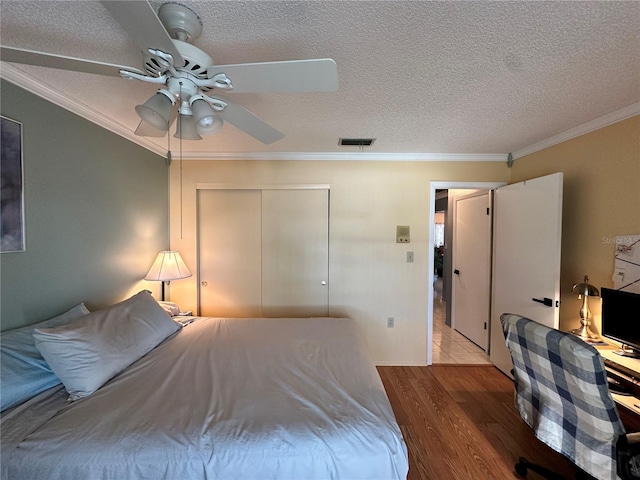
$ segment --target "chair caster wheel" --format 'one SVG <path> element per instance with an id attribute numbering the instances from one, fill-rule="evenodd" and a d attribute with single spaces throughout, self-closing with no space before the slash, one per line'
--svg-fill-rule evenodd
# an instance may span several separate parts
<path id="1" fill-rule="evenodd" d="M 528 461 L 524 458 L 520 457 L 517 464 L 515 464 L 515 470 L 518 475 L 524 478 L 526 478 L 528 470 Z"/>

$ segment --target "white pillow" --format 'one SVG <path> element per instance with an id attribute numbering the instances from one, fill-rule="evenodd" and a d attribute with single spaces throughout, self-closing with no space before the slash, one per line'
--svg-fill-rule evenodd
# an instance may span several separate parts
<path id="1" fill-rule="evenodd" d="M 143 291 L 126 300 L 99 311 L 93 312 L 69 324 L 54 328 L 36 329 L 33 334 L 36 346 L 53 371 L 60 379 L 69 393 L 71 400 L 77 400 L 92 394 L 110 379 L 154 348 L 165 339 L 180 328 L 166 313 L 147 291 Z"/>
<path id="2" fill-rule="evenodd" d="M 159 301 L 160 306 L 165 310 L 167 314 L 171 317 L 180 315 L 181 311 L 177 304 L 173 302 L 161 301 Z"/>

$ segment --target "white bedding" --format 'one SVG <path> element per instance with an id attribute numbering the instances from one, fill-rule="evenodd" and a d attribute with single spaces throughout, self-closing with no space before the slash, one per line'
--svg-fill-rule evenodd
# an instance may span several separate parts
<path id="1" fill-rule="evenodd" d="M 190 323 L 89 397 L 69 404 L 61 386 L 51 389 L 23 405 L 2 413 L 2 479 L 220 479 L 405 479 L 409 468 L 406 448 L 378 374 L 365 351 L 352 320 L 329 318 L 303 319 L 224 319 L 202 318 Z"/>

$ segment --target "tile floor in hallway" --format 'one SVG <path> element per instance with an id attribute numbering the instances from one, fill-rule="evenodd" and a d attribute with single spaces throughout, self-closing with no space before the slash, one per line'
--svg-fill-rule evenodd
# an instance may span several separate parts
<path id="1" fill-rule="evenodd" d="M 483 350 L 465 337 L 445 324 L 446 308 L 446 304 L 441 295 L 441 279 L 437 279 L 434 291 L 433 328 L 432 364 L 491 364 L 489 357 Z"/>

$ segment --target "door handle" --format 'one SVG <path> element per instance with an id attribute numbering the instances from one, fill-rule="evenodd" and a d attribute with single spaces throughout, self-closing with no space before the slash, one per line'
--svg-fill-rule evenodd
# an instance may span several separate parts
<path id="1" fill-rule="evenodd" d="M 328 285 L 327 284 L 327 282 L 325 281 L 321 281 L 321 285 L 324 286 Z"/>
<path id="2" fill-rule="evenodd" d="M 456 268 L 453 272 L 454 274 L 459 275 L 460 273 L 461 272 L 457 269 Z"/>
<path id="3" fill-rule="evenodd" d="M 553 300 L 549 298 L 546 297 L 543 299 L 532 298 L 533 301 L 536 302 L 544 304 L 545 306 L 552 307 L 553 305 Z"/>

